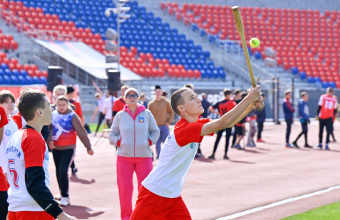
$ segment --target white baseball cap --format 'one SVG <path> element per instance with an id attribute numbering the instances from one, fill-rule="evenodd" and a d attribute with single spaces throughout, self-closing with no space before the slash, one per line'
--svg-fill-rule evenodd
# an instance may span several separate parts
<path id="1" fill-rule="evenodd" d="M 132 88 L 127 89 L 125 92 L 124 98 L 125 97 L 126 99 L 127 94 L 131 91 L 135 92 L 138 96 L 139 98 L 139 93 L 137 89 L 130 87 Z"/>

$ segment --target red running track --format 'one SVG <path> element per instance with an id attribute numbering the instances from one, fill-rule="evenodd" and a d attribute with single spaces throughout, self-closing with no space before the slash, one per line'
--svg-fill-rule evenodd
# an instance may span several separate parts
<path id="1" fill-rule="evenodd" d="M 265 125 L 265 130 L 262 137 L 268 143 L 257 143 L 258 147 L 241 151 L 233 149 L 229 149 L 230 160 L 223 160 L 224 138 L 220 142 L 215 161 L 204 159 L 194 161 L 187 176 L 182 195 L 194 220 L 214 219 L 282 200 L 316 191 L 340 184 L 340 174 L 339 170 L 340 164 L 340 143 L 330 143 L 331 151 L 312 149 L 288 149 L 284 148 L 285 125 L 272 125 L 270 123 Z M 75 159 L 76 165 L 79 170 L 76 176 L 71 176 L 70 191 L 71 205 L 63 209 L 77 219 L 104 219 L 116 220 L 120 219 L 120 213 L 115 166 L 115 148 L 109 144 L 107 139 L 102 139 L 94 149 L 95 153 L 93 157 L 87 155 L 85 148 L 79 143 Z M 305 211 L 319 206 L 337 201 L 335 190 L 331 192 L 298 201 L 245 216 L 238 219 L 278 219 Z M 309 135 L 309 144 L 315 146 L 318 142 L 318 122 L 314 121 L 310 126 Z M 212 151 L 215 137 L 205 137 L 201 146 L 206 158 Z M 53 158 L 50 157 L 51 190 L 53 194 L 58 193 Z M 300 124 L 296 121 L 292 129 L 291 142 L 300 130 Z M 340 122 L 336 122 L 334 134 L 340 140 Z M 303 147 L 303 137 L 297 142 Z M 137 197 L 137 190 L 135 185 L 134 202 Z M 91 137 L 93 144 L 97 139 Z"/>

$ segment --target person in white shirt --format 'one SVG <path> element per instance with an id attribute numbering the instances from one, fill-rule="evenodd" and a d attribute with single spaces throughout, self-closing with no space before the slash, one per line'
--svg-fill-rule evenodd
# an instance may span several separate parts
<path id="1" fill-rule="evenodd" d="M 145 220 L 172 219 L 191 220 L 190 214 L 180 194 L 182 190 L 186 176 L 197 151 L 198 145 L 203 140 L 203 136 L 214 133 L 225 128 L 233 126 L 248 114 L 254 107 L 263 108 L 264 104 L 261 98 L 261 86 L 250 88 L 250 91 L 246 98 L 230 111 L 217 120 L 203 119 L 197 119 L 204 111 L 201 102 L 196 93 L 188 88 L 181 88 L 171 95 L 171 108 L 182 118 L 176 124 L 173 130 L 167 137 L 159 158 L 158 164 L 144 180 L 138 196 L 135 209 L 132 214 L 130 220 Z"/>
<path id="2" fill-rule="evenodd" d="M 103 114 L 105 114 L 105 121 L 107 128 L 110 128 L 112 124 L 112 112 L 113 104 L 116 98 L 116 97 L 113 96 L 113 91 L 107 91 L 107 93 L 108 97 L 105 99 L 104 104 Z"/>
<path id="3" fill-rule="evenodd" d="M 96 89 L 97 91 L 98 92 L 94 95 L 97 100 L 96 104 L 96 108 L 92 117 L 92 122 L 95 121 L 95 118 L 99 111 L 99 113 L 98 122 L 96 130 L 94 134 L 95 137 L 97 133 L 102 122 L 105 118 L 105 114 L 103 113 L 104 107 L 104 103 L 106 98 L 104 94 L 101 90 L 96 84 L 93 80 L 93 85 Z"/>

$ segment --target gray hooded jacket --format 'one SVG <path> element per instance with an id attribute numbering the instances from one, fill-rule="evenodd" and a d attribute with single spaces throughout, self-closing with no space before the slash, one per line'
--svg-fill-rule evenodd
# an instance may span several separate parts
<path id="1" fill-rule="evenodd" d="M 160 135 L 160 131 L 152 114 L 152 113 L 143 106 L 138 104 L 138 108 L 133 116 L 126 104 L 124 109 L 116 114 L 109 134 L 109 138 L 110 142 L 116 146 L 118 146 L 117 151 L 117 156 L 128 157 L 152 157 L 152 150 L 150 146 L 156 143 Z"/>

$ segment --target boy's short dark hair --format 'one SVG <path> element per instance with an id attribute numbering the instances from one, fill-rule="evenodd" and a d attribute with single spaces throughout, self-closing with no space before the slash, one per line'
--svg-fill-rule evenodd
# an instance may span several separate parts
<path id="1" fill-rule="evenodd" d="M 189 83 L 189 84 L 184 85 L 185 88 L 188 88 L 192 90 L 194 87 L 194 85 Z"/>
<path id="2" fill-rule="evenodd" d="M 0 93 L 0 104 L 3 104 L 4 103 L 9 99 L 13 101 L 15 104 L 15 98 L 12 92 L 8 90 L 2 90 Z"/>
<path id="3" fill-rule="evenodd" d="M 123 85 L 122 87 L 121 85 L 121 90 L 128 89 L 129 89 L 129 86 L 125 85 Z"/>
<path id="4" fill-rule="evenodd" d="M 231 95 L 232 93 L 233 92 L 229 89 L 225 89 L 223 90 L 224 96 Z"/>
<path id="5" fill-rule="evenodd" d="M 290 90 L 286 90 L 284 93 L 284 95 L 290 94 L 292 92 Z"/>
<path id="6" fill-rule="evenodd" d="M 241 91 L 240 89 L 236 89 L 235 91 L 234 89 L 234 95 L 237 95 L 242 92 Z"/>
<path id="7" fill-rule="evenodd" d="M 327 90 L 327 92 L 332 93 L 334 93 L 334 89 L 332 87 L 328 87 Z"/>
<path id="8" fill-rule="evenodd" d="M 158 85 L 155 86 L 155 91 L 156 89 L 160 89 L 162 88 Z"/>
<path id="9" fill-rule="evenodd" d="M 22 94 L 19 99 L 18 109 L 23 118 L 27 121 L 34 119 L 35 115 L 35 111 L 39 108 L 44 109 L 45 107 L 45 98 L 46 94 L 41 91 L 37 90 L 29 90 Z"/>
<path id="10" fill-rule="evenodd" d="M 307 92 L 302 92 L 300 96 L 301 96 L 302 99 L 306 94 L 307 96 Z"/>
<path id="11" fill-rule="evenodd" d="M 68 97 L 63 96 L 59 96 L 56 101 L 56 103 L 59 101 L 66 101 L 68 103 L 69 102 L 67 98 Z"/>
<path id="12" fill-rule="evenodd" d="M 248 92 L 247 91 L 243 91 L 241 94 L 242 99 L 246 97 L 248 94 Z"/>
<path id="13" fill-rule="evenodd" d="M 68 86 L 67 89 L 67 94 L 73 93 L 75 90 L 72 86 Z"/>
<path id="14" fill-rule="evenodd" d="M 162 92 L 162 96 L 167 96 L 168 94 L 164 89 Z"/>
<path id="15" fill-rule="evenodd" d="M 266 95 L 262 93 L 261 95 L 262 97 L 266 97 Z"/>
<path id="16" fill-rule="evenodd" d="M 182 96 L 180 95 L 185 91 L 189 90 L 191 89 L 187 88 L 183 87 L 185 88 L 181 88 L 174 92 L 171 96 L 170 101 L 171 99 L 170 103 L 171 101 L 171 106 L 174 112 L 180 116 L 181 114 L 179 110 L 177 108 L 178 105 L 180 105 L 184 104 L 184 100 Z"/>

